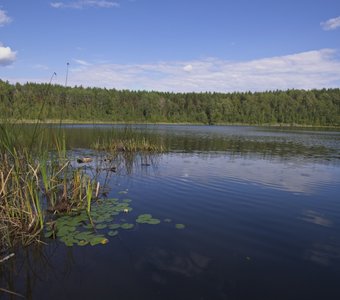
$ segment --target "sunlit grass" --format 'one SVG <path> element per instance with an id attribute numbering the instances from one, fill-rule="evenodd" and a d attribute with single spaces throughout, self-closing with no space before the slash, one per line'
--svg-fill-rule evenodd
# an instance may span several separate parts
<path id="1" fill-rule="evenodd" d="M 101 150 L 113 152 L 148 152 L 161 153 L 167 151 L 164 145 L 157 143 L 153 143 L 143 137 L 139 139 L 135 138 L 125 139 L 118 139 L 102 141 L 98 141 L 92 145 L 92 148 L 96 150 Z"/>
<path id="2" fill-rule="evenodd" d="M 85 208 L 90 211 L 94 183 L 93 179 L 81 169 L 77 169 L 72 166 L 66 154 L 65 139 L 55 138 L 54 151 L 47 151 L 42 148 L 35 149 L 22 146 L 13 138 L 12 133 L 2 126 L 1 131 L 4 137 L 0 143 L 0 252 L 19 244 L 26 246 L 40 238 L 40 233 L 45 225 L 45 220 L 49 215 L 80 210 Z M 43 141 L 39 139 L 37 144 L 43 145 Z"/>

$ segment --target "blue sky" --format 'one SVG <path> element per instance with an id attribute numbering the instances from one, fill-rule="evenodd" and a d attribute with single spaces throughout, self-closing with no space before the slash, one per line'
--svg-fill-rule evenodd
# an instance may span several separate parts
<path id="1" fill-rule="evenodd" d="M 5 0 L 0 2 L 0 79 L 12 82 L 49 82 L 54 72 L 52 83 L 65 85 L 67 62 L 69 62 L 68 85 L 94 86 L 120 89 L 186 92 L 216 91 L 220 92 L 253 91 L 299 88 L 309 89 L 318 88 L 340 87 L 340 0 L 334 0 L 247 0 L 213 0 L 207 1 L 193 0 L 62 0 L 50 1 Z"/>

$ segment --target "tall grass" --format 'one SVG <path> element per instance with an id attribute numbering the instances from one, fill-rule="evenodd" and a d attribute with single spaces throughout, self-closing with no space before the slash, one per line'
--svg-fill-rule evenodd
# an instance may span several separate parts
<path id="1" fill-rule="evenodd" d="M 1 135 L 0 148 L 0 253 L 18 244 L 26 245 L 39 240 L 40 233 L 44 227 L 46 218 L 51 214 L 55 214 L 83 209 L 90 210 L 94 182 L 83 170 L 74 168 L 67 157 L 65 138 L 55 137 L 53 149 L 43 149 L 44 142 L 41 137 L 35 144 L 31 143 L 28 148 L 13 137 L 13 132 L 9 131 L 10 126 L 0 124 Z M 39 146 L 34 149 L 32 145 Z"/>

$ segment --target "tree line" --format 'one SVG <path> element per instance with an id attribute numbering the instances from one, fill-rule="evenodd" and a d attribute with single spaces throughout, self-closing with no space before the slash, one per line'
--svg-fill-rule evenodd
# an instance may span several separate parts
<path id="1" fill-rule="evenodd" d="M 0 80 L 0 119 L 49 120 L 59 120 L 115 122 L 186 123 L 219 124 L 288 124 L 323 126 L 340 126 L 340 89 L 299 90 L 252 92 L 216 93 L 212 92 L 200 93 L 179 93 L 148 91 L 134 91 L 99 88 L 69 87 L 58 85 L 30 83 L 22 84 L 12 84 Z"/>

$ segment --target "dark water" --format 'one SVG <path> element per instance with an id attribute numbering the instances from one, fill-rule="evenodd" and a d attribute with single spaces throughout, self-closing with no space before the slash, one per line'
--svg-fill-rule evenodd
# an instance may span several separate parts
<path id="1" fill-rule="evenodd" d="M 108 197 L 130 198 L 133 211 L 126 216 L 127 221 L 134 221 L 139 214 L 150 213 L 159 219 L 172 218 L 172 223 L 162 222 L 158 225 L 139 224 L 132 230 L 122 231 L 106 245 L 78 247 L 66 247 L 63 243 L 55 242 L 25 250 L 18 257 L 3 264 L 0 270 L 0 287 L 20 293 L 29 299 L 340 299 L 340 133 L 334 130 L 330 131 L 299 129 L 294 130 L 250 127 L 160 126 L 141 126 L 133 126 L 134 131 L 166 144 L 171 151 L 153 159 L 148 166 L 140 165 L 138 157 L 127 170 L 100 177 L 110 186 Z M 86 148 L 100 136 L 112 134 L 112 126 L 64 126 L 72 153 L 94 153 Z M 175 223 L 183 223 L 187 228 L 180 230 L 175 228 Z M 0 299 L 9 299 L 9 295 L 0 293 Z M 125 126 L 116 126 L 114 130 L 125 130 Z M 128 194 L 119 194 L 124 189 Z"/>

